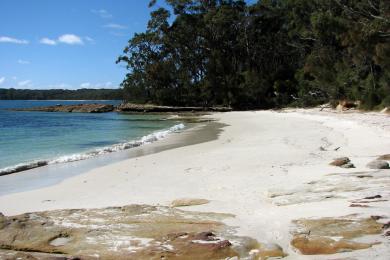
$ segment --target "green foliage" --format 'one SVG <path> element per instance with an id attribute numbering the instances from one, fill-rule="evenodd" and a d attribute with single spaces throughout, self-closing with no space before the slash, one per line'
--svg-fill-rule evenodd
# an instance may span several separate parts
<path id="1" fill-rule="evenodd" d="M 381 0 L 262 0 L 250 5 L 241 0 L 165 0 L 174 14 L 174 20 L 170 22 L 171 13 L 164 8 L 153 9 L 146 32 L 134 35 L 117 61 L 125 63 L 129 71 L 122 85 L 125 91 L 126 99 L 139 102 L 149 102 L 165 105 L 197 105 L 201 106 L 224 105 L 239 109 L 282 107 L 288 105 L 310 106 L 325 102 L 332 102 L 342 99 L 361 100 L 364 107 L 368 109 L 388 105 L 390 101 L 390 46 L 390 12 L 389 1 Z M 150 8 L 156 7 L 156 1 L 150 1 Z"/>

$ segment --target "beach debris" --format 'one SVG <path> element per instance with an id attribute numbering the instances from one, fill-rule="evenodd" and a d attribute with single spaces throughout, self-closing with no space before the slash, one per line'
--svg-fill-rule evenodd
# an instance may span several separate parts
<path id="1" fill-rule="evenodd" d="M 367 167 L 371 169 L 390 169 L 390 167 L 388 162 L 383 160 L 374 160 L 367 164 Z"/>
<path id="2" fill-rule="evenodd" d="M 342 158 L 337 158 L 333 160 L 330 164 L 330 165 L 335 166 L 341 167 L 345 165 L 346 165 L 353 166 L 348 168 L 352 168 L 354 167 L 349 158 L 347 157 L 340 157 Z"/>
<path id="3" fill-rule="evenodd" d="M 377 158 L 377 160 L 381 160 L 390 161 L 390 154 L 384 154 L 386 155 L 382 155 Z"/>
<path id="4" fill-rule="evenodd" d="M 382 233 L 382 225 L 371 218 L 358 218 L 356 214 L 343 217 L 335 218 L 303 219 L 293 221 L 296 228 L 292 233 L 293 237 L 291 244 L 294 247 L 301 253 L 305 255 L 332 254 L 348 251 L 370 248 L 374 245 L 379 244 L 378 242 L 367 242 L 363 243 L 354 241 L 354 239 L 369 235 L 373 235 Z"/>
<path id="5" fill-rule="evenodd" d="M 170 206 L 173 207 L 183 207 L 190 206 L 201 205 L 209 203 L 210 201 L 206 199 L 188 198 L 180 198 L 182 199 L 178 199 L 171 202 Z"/>
<path id="6" fill-rule="evenodd" d="M 283 250 L 277 246 L 267 246 L 250 237 L 234 235 L 234 229 L 225 225 L 221 221 L 235 216 L 230 214 L 206 212 L 199 212 L 185 211 L 170 207 L 142 205 L 131 205 L 122 207 L 111 207 L 99 209 L 71 209 L 47 211 L 11 216 L 0 215 L 0 259 L 65 259 L 172 259 L 225 259 L 233 257 L 248 258 L 255 253 L 263 259 L 273 256 L 284 256 Z"/>

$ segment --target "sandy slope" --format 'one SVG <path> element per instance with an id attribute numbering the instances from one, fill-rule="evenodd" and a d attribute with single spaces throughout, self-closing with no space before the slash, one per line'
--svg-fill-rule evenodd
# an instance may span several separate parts
<path id="1" fill-rule="evenodd" d="M 186 208 L 192 210 L 232 213 L 237 216 L 227 224 L 237 227 L 239 235 L 248 235 L 262 242 L 279 243 L 289 254 L 289 259 L 304 259 L 291 248 L 290 241 L 291 220 L 306 217 L 332 217 L 358 213 L 368 216 L 373 215 L 390 215 L 390 205 L 388 201 L 380 202 L 369 208 L 349 208 L 351 200 L 377 194 L 390 195 L 389 186 L 382 186 L 377 182 L 367 183 L 363 180 L 355 184 L 368 186 L 356 191 L 344 187 L 352 181 L 328 174 L 339 173 L 367 172 L 366 164 L 381 154 L 390 153 L 390 132 L 387 126 L 390 120 L 389 116 L 364 114 L 337 115 L 330 112 L 302 111 L 272 112 L 268 111 L 252 112 L 234 112 L 209 116 L 227 125 L 217 140 L 126 160 L 93 170 L 85 174 L 68 179 L 57 185 L 42 189 L 8 195 L 0 197 L 0 211 L 7 215 L 60 208 L 87 208 L 139 203 L 168 205 L 174 199 L 186 197 L 207 199 L 212 201 L 208 204 Z M 358 256 L 358 258 L 388 259 L 390 252 L 389 242 L 384 238 L 376 238 L 385 243 L 370 249 L 321 258 L 306 257 L 305 259 L 332 259 L 343 256 Z M 327 165 L 334 157 L 348 156 L 355 165 L 356 169 L 345 169 L 337 168 Z M 333 197 L 325 196 L 319 189 L 329 189 Z M 319 183 L 315 191 L 306 184 L 315 182 Z M 383 170 L 381 174 L 390 174 L 390 170 Z"/>

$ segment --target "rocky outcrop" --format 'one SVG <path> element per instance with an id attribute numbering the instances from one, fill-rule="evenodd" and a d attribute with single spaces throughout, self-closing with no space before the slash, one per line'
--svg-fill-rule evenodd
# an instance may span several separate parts
<path id="1" fill-rule="evenodd" d="M 338 218 L 303 219 L 294 221 L 296 228 L 293 232 L 293 238 L 290 244 L 294 247 L 301 253 L 305 255 L 333 254 L 348 251 L 370 248 L 378 242 L 356 242 L 354 239 L 368 235 L 378 234 L 382 233 L 383 224 L 378 223 L 372 218 L 359 218 L 355 215 Z"/>
<path id="2" fill-rule="evenodd" d="M 117 107 L 117 111 L 122 112 L 140 112 L 144 113 L 151 112 L 203 112 L 207 111 L 218 112 L 225 112 L 232 111 L 232 108 L 228 107 L 189 107 L 167 106 L 162 106 L 146 104 L 139 104 L 126 103 L 122 104 Z"/>
<path id="3" fill-rule="evenodd" d="M 367 167 L 371 169 L 390 169 L 390 167 L 388 162 L 383 160 L 375 160 L 367 164 Z"/>
<path id="4" fill-rule="evenodd" d="M 247 258 L 251 257 L 265 259 L 272 256 L 285 256 L 284 252 L 278 245 L 270 246 L 264 245 L 251 238 L 233 235 L 232 228 L 223 224 L 221 220 L 233 217 L 231 214 L 199 212 L 188 212 L 169 207 L 142 205 L 130 205 L 122 207 L 112 207 L 100 209 L 84 209 L 60 210 L 31 213 L 8 217 L 0 215 L 0 258 L 4 256 L 25 259 L 86 259 L 225 259 L 234 257 L 241 258 Z"/>
<path id="5" fill-rule="evenodd" d="M 79 104 L 75 105 L 61 105 L 42 107 L 23 108 L 17 109 L 13 109 L 11 110 L 18 111 L 30 111 L 49 112 L 63 112 L 84 113 L 101 113 L 110 112 L 114 111 L 114 107 L 113 105 L 105 104 Z"/>
<path id="6" fill-rule="evenodd" d="M 352 109 L 355 109 L 359 107 L 361 102 L 359 101 L 353 101 L 345 100 L 341 100 L 337 106 L 336 109 L 336 111 L 340 112 Z"/>

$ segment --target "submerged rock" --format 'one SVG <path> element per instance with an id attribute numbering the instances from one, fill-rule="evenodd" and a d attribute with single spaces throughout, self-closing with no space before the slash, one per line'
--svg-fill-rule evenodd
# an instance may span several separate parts
<path id="1" fill-rule="evenodd" d="M 375 160 L 367 164 L 367 167 L 371 169 L 390 169 L 390 167 L 388 162 L 383 160 Z"/>

